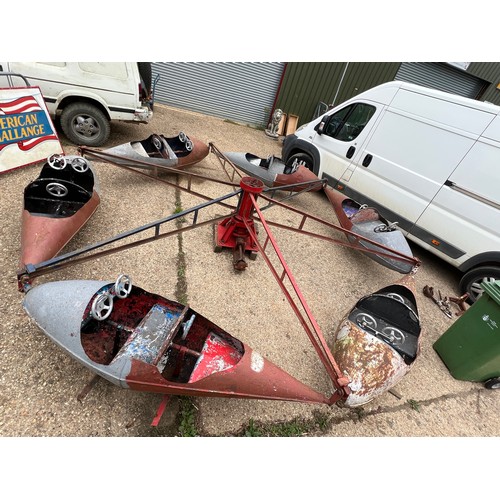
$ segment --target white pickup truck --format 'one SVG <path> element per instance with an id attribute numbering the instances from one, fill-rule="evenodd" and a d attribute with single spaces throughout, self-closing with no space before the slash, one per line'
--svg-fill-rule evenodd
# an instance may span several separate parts
<path id="1" fill-rule="evenodd" d="M 26 84 L 21 78 L 12 76 L 2 76 L 1 72 L 23 75 L 31 85 L 40 88 L 50 114 L 53 120 L 59 120 L 62 130 L 69 140 L 76 144 L 94 147 L 104 145 L 110 136 L 110 120 L 130 121 L 146 123 L 152 119 L 153 110 L 151 63 L 119 62 L 0 62 L 0 88 L 5 87 L 22 87 Z"/>

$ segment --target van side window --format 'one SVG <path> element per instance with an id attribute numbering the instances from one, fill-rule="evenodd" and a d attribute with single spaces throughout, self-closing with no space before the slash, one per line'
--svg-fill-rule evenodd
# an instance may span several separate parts
<path id="1" fill-rule="evenodd" d="M 356 103 L 350 105 L 331 115 L 323 132 L 324 134 L 341 141 L 352 141 L 359 135 L 375 112 L 376 108 L 374 106 L 362 103 Z"/>

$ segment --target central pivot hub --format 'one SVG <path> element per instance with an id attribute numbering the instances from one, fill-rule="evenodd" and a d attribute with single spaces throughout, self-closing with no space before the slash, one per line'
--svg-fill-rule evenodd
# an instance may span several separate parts
<path id="1" fill-rule="evenodd" d="M 251 177 L 243 177 L 240 182 L 240 186 L 242 190 L 237 209 L 235 213 L 217 224 L 215 234 L 215 245 L 214 252 L 220 252 L 224 248 L 233 248 L 233 264 L 235 269 L 239 271 L 244 270 L 247 266 L 245 259 L 245 252 L 249 252 L 252 260 L 257 257 L 258 248 L 254 241 L 257 236 L 257 231 L 252 217 L 254 208 L 250 194 L 256 198 L 264 190 L 264 184 L 261 180 Z"/>

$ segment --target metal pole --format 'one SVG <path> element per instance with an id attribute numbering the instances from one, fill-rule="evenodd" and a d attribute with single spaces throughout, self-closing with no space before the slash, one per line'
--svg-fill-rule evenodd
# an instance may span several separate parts
<path id="1" fill-rule="evenodd" d="M 347 69 L 349 65 L 349 62 L 347 62 L 344 69 L 343 73 L 338 86 L 337 89 L 336 93 L 332 102 L 331 106 L 334 107 L 335 103 L 336 100 L 341 86 L 346 73 Z"/>

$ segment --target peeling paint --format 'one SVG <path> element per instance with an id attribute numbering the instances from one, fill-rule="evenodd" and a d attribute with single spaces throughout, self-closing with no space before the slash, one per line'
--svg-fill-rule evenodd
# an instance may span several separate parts
<path id="1" fill-rule="evenodd" d="M 342 371 L 350 380 L 349 386 L 351 393 L 345 401 L 345 406 L 352 407 L 363 405 L 387 391 L 402 379 L 410 369 L 420 350 L 420 342 L 421 332 L 415 302 L 411 300 L 408 292 L 413 293 L 411 279 L 405 276 L 399 283 L 404 284 L 406 290 L 400 285 L 393 285 L 361 299 L 340 324 L 336 333 L 332 353 Z M 395 340 L 382 335 L 381 331 L 385 325 L 398 326 L 403 336 L 402 339 Z M 395 293 L 398 293 L 399 301 L 392 302 Z M 391 324 L 393 320 L 398 324 Z M 403 324 L 407 329 L 402 328 Z"/>
<path id="2" fill-rule="evenodd" d="M 253 371 L 258 373 L 262 371 L 264 367 L 264 359 L 261 355 L 254 351 L 252 351 L 251 356 L 251 368 Z"/>

